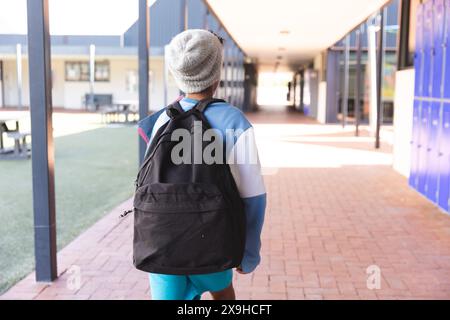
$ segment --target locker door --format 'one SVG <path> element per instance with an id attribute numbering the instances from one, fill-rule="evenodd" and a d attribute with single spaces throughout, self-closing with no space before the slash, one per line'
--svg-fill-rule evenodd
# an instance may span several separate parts
<path id="1" fill-rule="evenodd" d="M 440 170 L 439 175 L 439 196 L 438 203 L 440 207 L 447 211 L 449 210 L 449 197 L 450 175 L 450 103 L 445 103 L 443 107 L 441 127 L 441 137 L 439 159 L 439 166 Z"/>
<path id="2" fill-rule="evenodd" d="M 419 148 L 420 142 L 419 144 L 421 117 L 421 101 L 415 98 L 413 109 L 413 127 L 412 131 L 411 152 L 410 172 L 409 181 L 409 185 L 414 188 L 418 190 L 418 166 Z"/>
<path id="3" fill-rule="evenodd" d="M 421 118 L 421 101 L 416 98 L 422 97 L 423 61 L 423 5 L 419 5 L 417 9 L 416 34 L 416 44 L 414 60 L 415 76 L 415 96 L 413 110 L 412 141 L 411 139 L 411 155 L 410 168 L 409 185 L 418 190 L 418 174 L 420 142 L 419 140 L 420 136 Z"/>
<path id="4" fill-rule="evenodd" d="M 444 79 L 444 98 L 449 99 L 450 99 L 450 0 L 446 0 L 445 3 L 445 32 L 444 41 L 445 45 L 444 52 L 445 67 L 444 72 L 445 72 Z"/>
<path id="5" fill-rule="evenodd" d="M 432 59 L 433 47 L 432 49 L 433 41 L 433 1 L 427 1 L 424 5 L 424 17 L 423 40 L 423 50 L 424 48 L 423 57 L 423 66 L 422 97 L 431 97 L 431 87 L 432 65 Z"/>
<path id="6" fill-rule="evenodd" d="M 438 195 L 437 194 L 438 172 L 439 168 L 439 149 L 438 151 L 439 143 L 438 139 L 439 137 L 440 111 L 441 102 L 432 102 L 430 105 L 430 119 L 428 129 L 428 136 L 427 159 L 426 163 L 427 165 L 426 186 L 425 189 L 427 198 L 434 202 L 437 202 Z"/>
<path id="7" fill-rule="evenodd" d="M 429 130 L 430 120 L 430 111 L 431 107 L 429 101 L 422 101 L 421 116 L 421 121 L 420 125 L 418 153 L 418 191 L 426 196 L 426 186 L 428 163 L 427 165 L 428 155 L 428 146 L 429 136 L 430 128 Z"/>
<path id="8" fill-rule="evenodd" d="M 443 69 L 443 59 L 444 29 L 444 16 L 445 12 L 444 7 L 444 0 L 435 0 L 434 3 L 433 28 L 433 61 L 432 94 L 432 98 L 441 98 L 441 89 Z"/>
<path id="9" fill-rule="evenodd" d="M 422 96 L 422 86 L 421 82 L 423 78 L 422 74 L 423 68 L 423 5 L 419 5 L 417 9 L 416 33 L 416 40 L 415 38 L 416 45 L 414 58 L 415 78 L 415 96 L 418 97 Z"/>

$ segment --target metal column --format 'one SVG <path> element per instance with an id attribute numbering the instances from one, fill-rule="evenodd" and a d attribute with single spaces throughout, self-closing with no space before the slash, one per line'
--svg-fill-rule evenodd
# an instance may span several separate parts
<path id="1" fill-rule="evenodd" d="M 223 90 L 222 92 L 224 100 L 228 101 L 229 99 L 229 49 L 228 38 L 226 38 L 224 44 L 224 51 L 223 62 L 224 60 L 223 72 L 224 76 L 223 77 Z"/>
<path id="2" fill-rule="evenodd" d="M 231 81 L 230 86 L 231 98 L 230 98 L 232 105 L 237 106 L 236 93 L 236 78 L 237 74 L 236 73 L 237 65 L 236 61 L 237 57 L 235 53 L 236 49 L 236 48 L 233 43 L 231 49 L 231 76 L 230 74 Z"/>
<path id="3" fill-rule="evenodd" d="M 17 104 L 18 108 L 22 108 L 23 107 L 22 96 L 23 87 L 22 70 L 22 45 L 18 43 L 16 46 L 16 64 L 17 84 L 17 96 L 18 100 Z"/>
<path id="4" fill-rule="evenodd" d="M 181 2 L 180 0 L 181 6 L 181 21 L 180 25 L 182 29 L 181 31 L 184 31 L 188 29 L 188 7 L 187 0 L 182 0 Z"/>
<path id="5" fill-rule="evenodd" d="M 90 90 L 89 99 L 89 106 L 91 110 L 96 110 L 95 105 L 94 96 L 94 92 L 95 72 L 95 46 L 96 45 L 92 44 L 89 47 L 89 65 L 90 67 L 89 72 L 90 70 L 89 77 L 89 86 Z"/>
<path id="6" fill-rule="evenodd" d="M 362 76 L 361 71 L 362 65 L 361 67 L 362 52 L 361 29 L 359 28 L 356 32 L 356 45 L 357 49 L 356 54 L 356 66 L 355 101 L 355 136 L 359 136 L 360 111 L 361 107 L 360 99 L 361 93 L 361 88 Z"/>
<path id="7" fill-rule="evenodd" d="M 209 29 L 209 22 L 208 24 L 209 20 L 208 22 L 209 18 L 209 12 L 207 9 L 205 12 L 203 24 L 203 28 L 206 30 Z"/>
<path id="8" fill-rule="evenodd" d="M 398 52 L 397 69 L 402 70 L 408 67 L 409 45 L 410 20 L 411 0 L 401 0 L 399 7 L 400 11 L 399 18 L 399 33 L 397 46 L 398 48 Z"/>
<path id="9" fill-rule="evenodd" d="M 141 120 L 148 116 L 149 104 L 149 13 L 148 0 L 139 0 L 138 36 L 138 49 L 139 71 L 139 119 Z M 139 163 L 141 164 L 145 155 L 146 147 L 146 142 L 139 138 Z"/>
<path id="10" fill-rule="evenodd" d="M 50 45 L 48 0 L 28 0 L 27 5 L 28 15 L 28 43 L 30 98 L 31 129 L 32 137 L 32 171 L 34 223 L 36 274 L 36 281 L 53 281 L 57 276 L 55 203 L 54 176 L 54 152 L 52 130 L 52 103 L 51 80 L 51 58 Z"/>
<path id="11" fill-rule="evenodd" d="M 188 29 L 188 11 L 187 0 L 181 0 L 180 3 L 180 16 L 179 33 L 180 33 Z M 179 95 L 181 96 L 186 94 L 181 90 L 179 90 Z"/>
<path id="12" fill-rule="evenodd" d="M 375 148 L 380 148 L 380 134 L 382 105 L 382 88 L 383 66 L 384 42 L 384 22 L 385 10 L 381 8 L 380 13 L 380 24 L 378 42 L 378 48 L 377 71 L 377 103 L 376 126 L 376 135 Z"/>
<path id="13" fill-rule="evenodd" d="M 326 78 L 327 86 L 326 88 L 327 92 L 326 97 L 326 123 L 333 123 L 337 121 L 338 105 L 338 80 L 337 80 L 339 73 L 339 52 L 329 49 L 327 52 L 327 69 Z"/>
<path id="14" fill-rule="evenodd" d="M 342 98 L 342 126 L 345 127 L 347 122 L 348 110 L 349 88 L 349 66 L 350 44 L 350 37 L 348 34 L 345 38 L 344 65 L 344 90 Z"/>

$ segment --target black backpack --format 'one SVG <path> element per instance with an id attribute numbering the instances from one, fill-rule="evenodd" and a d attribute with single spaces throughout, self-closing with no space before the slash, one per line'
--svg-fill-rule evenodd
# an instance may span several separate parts
<path id="1" fill-rule="evenodd" d="M 216 99 L 210 99 L 201 101 L 186 113 L 177 102 L 167 107 L 166 112 L 171 119 L 157 131 L 147 151 L 146 156 L 137 176 L 134 203 L 134 226 L 133 261 L 136 268 L 145 272 L 180 275 L 213 273 L 240 266 L 244 252 L 246 224 L 244 206 L 229 167 L 224 158 L 222 163 L 207 164 L 203 161 L 199 164 L 195 164 L 193 158 L 191 163 L 174 164 L 171 158 L 172 149 L 180 141 L 172 141 L 171 134 L 176 129 L 187 129 L 190 133 L 193 143 L 194 121 L 201 121 L 203 132 L 211 127 L 202 112 L 212 103 L 225 101 Z M 210 143 L 202 140 L 201 151 Z"/>

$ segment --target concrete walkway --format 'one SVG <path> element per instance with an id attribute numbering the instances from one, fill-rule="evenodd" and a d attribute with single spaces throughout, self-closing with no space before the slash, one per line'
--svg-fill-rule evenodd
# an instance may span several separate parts
<path id="1" fill-rule="evenodd" d="M 320 125 L 296 114 L 290 114 L 282 111 L 268 111 L 249 116 L 255 125 L 268 195 L 268 207 L 263 235 L 262 262 L 256 272 L 250 275 L 235 275 L 235 286 L 238 299 L 450 299 L 450 216 L 442 212 L 408 187 L 406 179 L 392 170 L 390 145 L 384 144 L 379 152 L 373 149 L 373 139 L 366 134 L 355 139 L 351 128 L 344 129 L 336 125 Z M 1 299 L 149 299 L 149 291 L 146 274 L 134 269 L 131 263 L 132 218 L 119 220 L 118 216 L 122 210 L 131 206 L 130 200 L 120 206 L 58 253 L 60 278 L 52 284 L 36 284 L 32 273 L 3 295 Z M 377 283 L 377 270 L 380 276 Z"/>

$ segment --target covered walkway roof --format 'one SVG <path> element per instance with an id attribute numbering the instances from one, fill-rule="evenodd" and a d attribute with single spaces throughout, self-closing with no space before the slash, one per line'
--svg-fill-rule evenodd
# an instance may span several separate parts
<path id="1" fill-rule="evenodd" d="M 316 56 L 323 50 L 331 46 L 370 15 L 389 1 L 385 0 L 341 0 L 337 1 L 321 0 L 277 0 L 275 6 L 272 0 L 229 0 L 225 1 L 217 0 L 206 0 L 210 5 L 239 45 L 251 57 L 257 59 L 262 66 L 267 65 L 273 66 L 278 56 L 282 57 L 280 66 L 294 67 L 306 62 Z"/>

